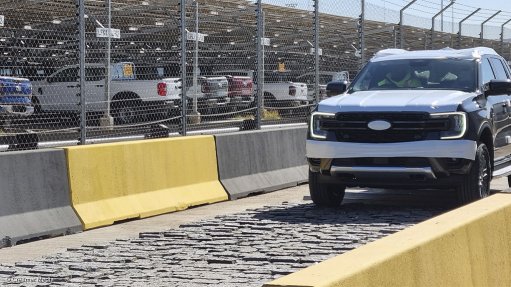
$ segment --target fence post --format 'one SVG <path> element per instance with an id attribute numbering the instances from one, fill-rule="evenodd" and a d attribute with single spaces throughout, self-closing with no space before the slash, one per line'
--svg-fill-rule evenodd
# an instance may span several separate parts
<path id="1" fill-rule="evenodd" d="M 361 0 L 361 13 L 359 17 L 358 26 L 359 49 L 360 53 L 360 69 L 362 68 L 365 62 L 364 47 L 365 49 L 365 37 L 364 33 L 365 25 L 365 0 Z"/>
<path id="2" fill-rule="evenodd" d="M 186 82 L 187 78 L 186 63 L 186 51 L 187 53 L 186 45 L 187 41 L 186 20 L 186 0 L 180 0 L 180 12 L 179 23 L 180 27 L 181 47 L 181 105 L 181 135 L 186 137 L 187 131 L 187 94 L 187 86 Z"/>
<path id="3" fill-rule="evenodd" d="M 262 113 L 263 100 L 264 76 L 264 50 L 263 52 L 264 21 L 262 7 L 262 1 L 258 0 L 257 3 L 256 14 L 256 18 L 257 24 L 255 44 L 256 44 L 256 65 L 255 78 L 254 78 L 257 89 L 256 92 L 256 129 L 261 129 Z"/>
<path id="4" fill-rule="evenodd" d="M 481 8 L 478 8 L 470 14 L 464 18 L 458 23 L 459 27 L 458 32 L 457 48 L 460 49 L 461 47 L 462 28 L 462 25 L 464 21 L 465 21 L 481 10 Z"/>
<path id="5" fill-rule="evenodd" d="M 402 50 L 404 47 L 404 38 L 403 21 L 403 17 L 404 11 L 417 1 L 418 0 L 413 0 L 410 2 L 401 9 L 399 13 L 400 13 L 399 28 L 399 46 Z"/>
<path id="6" fill-rule="evenodd" d="M 483 45 L 484 37 L 484 24 L 485 24 L 492 19 L 502 12 L 503 11 L 499 10 L 498 11 L 481 23 L 480 41 L 480 44 Z"/>
<path id="7" fill-rule="evenodd" d="M 319 38 L 320 19 L 319 10 L 319 0 L 314 0 L 314 29 L 313 27 L 314 33 L 314 76 L 315 80 L 314 85 L 314 95 L 313 104 L 318 103 L 320 99 L 319 95 L 320 91 L 319 86 L 319 81 L 320 57 Z"/>
<path id="8" fill-rule="evenodd" d="M 85 87 L 85 52 L 86 47 L 85 38 L 85 0 L 78 0 L 78 12 L 79 20 L 78 18 L 79 42 L 79 76 L 80 98 L 80 133 L 79 144 L 83 145 L 86 144 L 86 110 Z"/>
<path id="9" fill-rule="evenodd" d="M 507 25 L 510 21 L 511 23 L 511 19 L 508 20 L 504 23 L 501 25 L 500 42 L 500 53 L 503 54 L 504 46 L 504 29 L 505 25 Z"/>
<path id="10" fill-rule="evenodd" d="M 456 2 L 452 1 L 450 1 L 452 2 L 448 5 L 444 7 L 436 14 L 432 17 L 432 25 L 430 33 L 431 33 L 430 35 L 431 39 L 430 46 L 431 49 L 434 49 L 434 41 L 435 23 L 435 18 L 442 14 L 443 16 L 443 12 L 453 5 Z M 442 31 L 440 32 L 443 32 L 443 27 L 442 25 Z"/>

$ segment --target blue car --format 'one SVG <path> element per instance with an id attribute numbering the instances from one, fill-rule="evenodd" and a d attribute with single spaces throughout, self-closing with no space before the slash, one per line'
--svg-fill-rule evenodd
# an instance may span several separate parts
<path id="1" fill-rule="evenodd" d="M 0 76 L 0 119 L 10 119 L 30 116 L 30 115 L 34 113 L 34 108 L 32 104 L 32 84 L 28 79 L 24 78 L 9 77 L 5 76 Z"/>

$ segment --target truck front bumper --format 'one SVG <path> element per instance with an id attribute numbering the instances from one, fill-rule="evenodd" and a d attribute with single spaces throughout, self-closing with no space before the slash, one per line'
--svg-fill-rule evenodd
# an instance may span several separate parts
<path id="1" fill-rule="evenodd" d="M 395 143 L 361 143 L 341 142 L 327 141 L 307 140 L 306 145 L 306 154 L 308 158 L 353 158 L 376 157 L 413 157 L 436 158 L 462 158 L 474 161 L 477 147 L 477 142 L 470 140 L 433 140 Z"/>

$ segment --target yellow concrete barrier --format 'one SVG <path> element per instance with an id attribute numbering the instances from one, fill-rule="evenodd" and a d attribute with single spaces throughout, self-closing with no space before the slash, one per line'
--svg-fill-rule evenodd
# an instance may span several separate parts
<path id="1" fill-rule="evenodd" d="M 65 148 L 68 164 L 72 204 L 83 223 L 84 229 L 88 229 L 112 224 L 116 221 L 133 218 L 141 218 L 184 209 L 191 206 L 227 200 L 228 196 L 218 179 L 216 151 L 213 136 L 186 137 L 92 145 Z"/>
<path id="2" fill-rule="evenodd" d="M 511 286 L 511 194 L 498 194 L 439 216 L 331 259 L 268 283 L 265 287 L 288 286 L 425 286 Z"/>

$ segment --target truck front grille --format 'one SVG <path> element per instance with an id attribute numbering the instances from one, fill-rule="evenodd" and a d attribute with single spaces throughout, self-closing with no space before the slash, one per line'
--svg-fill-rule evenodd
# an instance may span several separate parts
<path id="1" fill-rule="evenodd" d="M 425 140 L 431 134 L 449 130 L 451 122 L 447 119 L 434 119 L 430 118 L 428 113 L 375 113 L 363 112 L 361 113 L 338 113 L 334 119 L 323 119 L 321 122 L 321 129 L 325 130 L 334 131 L 338 141 L 345 142 L 374 143 L 381 143 L 404 142 Z M 389 129 L 381 131 L 372 130 L 367 126 L 370 122 L 376 120 L 384 120 L 392 124 Z"/>

